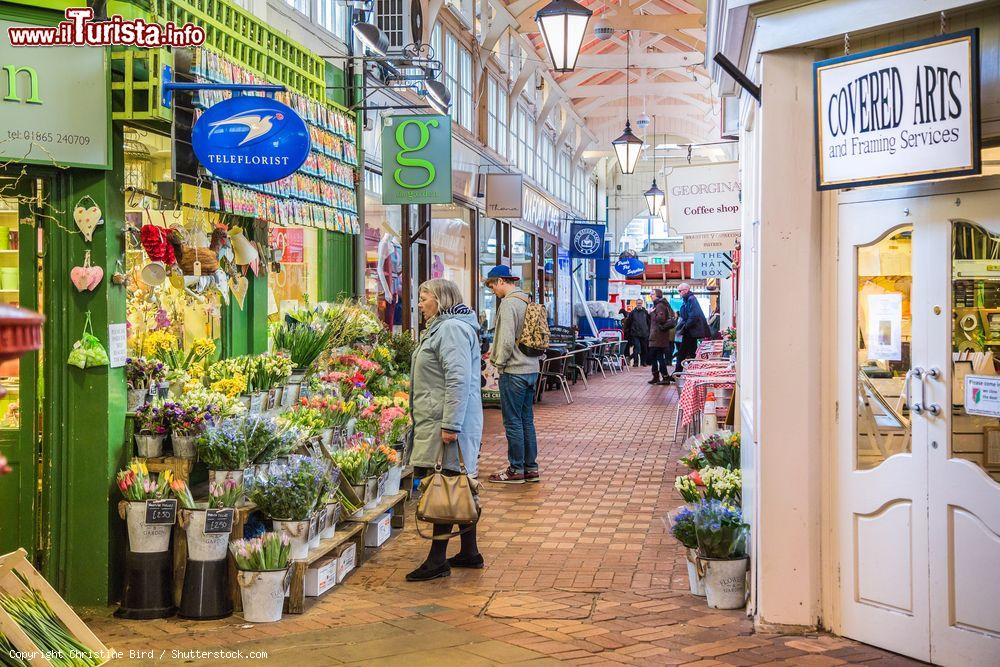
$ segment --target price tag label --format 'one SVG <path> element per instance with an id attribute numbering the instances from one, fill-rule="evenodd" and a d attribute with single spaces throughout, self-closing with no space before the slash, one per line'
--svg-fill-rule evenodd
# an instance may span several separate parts
<path id="1" fill-rule="evenodd" d="M 377 493 L 377 497 L 382 497 L 384 494 L 388 476 L 384 474 L 378 478 Z"/>
<path id="2" fill-rule="evenodd" d="M 313 515 L 310 520 L 308 529 L 307 538 L 308 541 L 312 541 L 315 537 L 317 533 L 317 525 L 318 515 Z"/>
<path id="3" fill-rule="evenodd" d="M 227 534 L 232 532 L 233 527 L 235 510 L 232 508 L 225 508 L 221 509 L 210 509 L 206 510 L 206 516 L 204 534 Z"/>
<path id="4" fill-rule="evenodd" d="M 318 511 L 317 518 L 317 528 L 318 532 L 322 532 L 328 528 L 328 522 L 329 516 L 326 507 Z"/>
<path id="5" fill-rule="evenodd" d="M 251 395 L 249 411 L 250 414 L 258 414 L 262 411 L 266 394 L 260 393 L 259 392 Z"/>
<path id="6" fill-rule="evenodd" d="M 146 502 L 146 511 L 145 522 L 149 525 L 172 525 L 176 523 L 177 507 L 177 499 L 166 499 L 164 500 L 150 500 Z"/>

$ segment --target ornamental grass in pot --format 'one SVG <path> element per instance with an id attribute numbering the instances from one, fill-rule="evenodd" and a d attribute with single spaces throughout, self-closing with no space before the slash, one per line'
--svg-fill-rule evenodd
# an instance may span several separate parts
<path id="1" fill-rule="evenodd" d="M 704 577 L 708 606 L 719 609 L 735 609 L 744 607 L 746 600 L 746 575 L 749 563 L 747 548 L 749 525 L 743 521 L 741 510 L 716 499 L 702 500 L 692 512 L 698 546 L 698 572 Z"/>
<path id="2" fill-rule="evenodd" d="M 264 478 L 256 480 L 250 491 L 250 498 L 260 511 L 271 519 L 275 531 L 287 534 L 291 542 L 291 557 L 294 561 L 308 558 L 310 521 L 319 501 L 329 484 L 330 475 L 329 466 L 326 462 L 308 457 L 302 457 L 292 462 L 283 469 Z"/>
<path id="3" fill-rule="evenodd" d="M 288 592 L 291 552 L 291 540 L 287 534 L 272 531 L 257 538 L 236 540 L 230 543 L 230 549 L 236 563 L 238 583 L 240 587 L 244 620 L 250 623 L 260 623 L 275 622 L 281 619 L 284 600 Z"/>

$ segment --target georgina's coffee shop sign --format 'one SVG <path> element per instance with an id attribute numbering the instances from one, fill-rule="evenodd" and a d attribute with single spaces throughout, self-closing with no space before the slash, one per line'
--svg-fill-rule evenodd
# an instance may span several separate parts
<path id="1" fill-rule="evenodd" d="M 815 130 L 818 190 L 976 174 L 980 173 L 979 72 L 978 30 L 974 29 L 814 63 Z"/>

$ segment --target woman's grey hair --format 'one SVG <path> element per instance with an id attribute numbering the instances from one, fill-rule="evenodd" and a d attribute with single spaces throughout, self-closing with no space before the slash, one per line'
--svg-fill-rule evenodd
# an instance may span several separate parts
<path id="1" fill-rule="evenodd" d="M 438 278 L 425 281 L 419 287 L 418 292 L 427 292 L 433 295 L 437 302 L 439 310 L 444 311 L 463 303 L 463 298 L 459 286 L 453 281 L 442 278 Z"/>

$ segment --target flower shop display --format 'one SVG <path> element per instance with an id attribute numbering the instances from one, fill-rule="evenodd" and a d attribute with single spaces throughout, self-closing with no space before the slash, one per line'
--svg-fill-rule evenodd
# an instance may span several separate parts
<path id="1" fill-rule="evenodd" d="M 194 459 L 196 455 L 195 440 L 209 425 L 213 424 L 218 416 L 217 408 L 212 404 L 202 404 L 188 400 L 186 403 L 174 402 L 165 402 L 161 408 L 164 425 L 169 429 L 172 449 L 174 456 L 181 458 Z"/>
<path id="2" fill-rule="evenodd" d="M 268 423 L 262 418 L 252 415 L 245 415 L 222 420 L 218 425 L 209 427 L 196 438 L 196 447 L 200 461 L 205 463 L 210 472 L 210 480 L 216 482 L 227 479 L 232 479 L 238 484 L 244 483 L 244 474 L 267 444 L 267 435 Z"/>
<path id="3" fill-rule="evenodd" d="M 337 525 L 341 519 L 343 510 L 342 505 L 336 493 L 339 489 L 339 485 L 334 488 L 328 488 L 321 499 L 320 504 L 326 508 L 325 523 L 320 538 L 327 539 L 334 537 Z"/>
<path id="4" fill-rule="evenodd" d="M 749 533 L 749 525 L 744 522 L 740 510 L 716 499 L 708 499 L 700 502 L 692 512 L 698 546 L 699 573 L 704 576 L 708 607 L 720 609 L 734 609 L 744 607 L 746 599 L 746 574 L 748 570 L 747 542 Z"/>
<path id="5" fill-rule="evenodd" d="M 208 503 L 195 503 L 185 481 L 174 478 L 170 485 L 182 508 L 178 514 L 178 521 L 186 536 L 187 556 L 179 611 L 180 617 L 203 620 L 223 618 L 232 613 L 232 603 L 228 591 L 228 565 L 226 559 L 229 540 L 235 520 L 235 504 L 242 495 L 242 486 L 229 479 L 219 483 L 210 483 L 210 497 Z"/>
<path id="6" fill-rule="evenodd" d="M 288 535 L 280 532 L 271 532 L 254 539 L 241 539 L 231 542 L 230 550 L 234 557 L 238 571 L 237 577 L 241 593 L 244 621 L 251 623 L 277 622 L 281 619 L 283 605 L 288 586 L 289 567 L 291 556 L 291 540 Z"/>
<path id="7" fill-rule="evenodd" d="M 274 348 L 287 354 L 293 363 L 295 376 L 291 382 L 300 382 L 309 368 L 330 345 L 333 329 L 330 322 L 322 318 L 314 311 L 302 309 L 287 312 L 284 321 L 271 327 L 271 337 Z"/>
<path id="8" fill-rule="evenodd" d="M 718 432 L 695 440 L 688 455 L 680 459 L 681 463 L 694 470 L 699 470 L 706 467 L 713 466 L 723 467 L 733 470 L 740 468 L 740 436 L 738 432 L 734 433 Z"/>
<path id="9" fill-rule="evenodd" d="M 255 392 L 267 393 L 267 398 L 263 409 L 267 410 L 276 408 L 280 406 L 285 382 L 289 379 L 293 370 L 293 363 L 288 355 L 283 353 L 274 353 L 255 356 L 254 361 L 250 368 L 250 385 Z"/>
<path id="10" fill-rule="evenodd" d="M 368 340 L 383 332 L 383 327 L 371 309 L 356 300 L 343 300 L 325 306 L 319 313 L 319 318 L 328 323 L 331 329 L 329 343 L 329 347 L 333 349 L 350 347 L 359 342 Z"/>
<path id="11" fill-rule="evenodd" d="M 732 470 L 718 466 L 701 469 L 700 475 L 704 485 L 703 497 L 707 500 L 719 500 L 732 506 L 740 507 L 742 499 L 742 478 L 740 469 Z"/>
<path id="12" fill-rule="evenodd" d="M 169 431 L 165 413 L 162 404 L 155 402 L 145 404 L 135 411 L 135 442 L 138 456 L 144 458 L 158 457 L 162 455 L 164 441 Z"/>
<path id="13" fill-rule="evenodd" d="M 680 542 L 686 549 L 687 569 L 691 594 L 704 597 L 706 595 L 703 578 L 698 574 L 697 559 L 697 538 L 694 520 L 694 513 L 688 507 L 682 507 L 670 516 L 669 528 L 672 536 Z"/>
<path id="14" fill-rule="evenodd" d="M 305 559 L 308 555 L 310 521 L 326 488 L 332 487 L 330 467 L 327 462 L 303 456 L 283 469 L 255 482 L 250 490 L 250 498 L 257 508 L 272 520 L 274 530 L 287 534 L 291 540 L 292 560 Z"/>
<path id="15" fill-rule="evenodd" d="M 127 402 L 126 411 L 133 412 L 144 404 L 149 393 L 151 386 L 157 386 L 165 377 L 165 367 L 162 362 L 155 360 L 148 360 L 141 357 L 126 359 Z"/>

